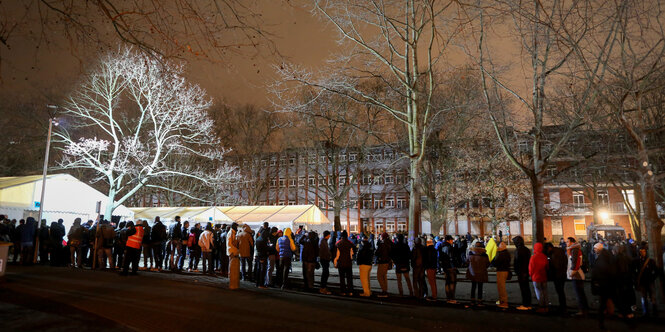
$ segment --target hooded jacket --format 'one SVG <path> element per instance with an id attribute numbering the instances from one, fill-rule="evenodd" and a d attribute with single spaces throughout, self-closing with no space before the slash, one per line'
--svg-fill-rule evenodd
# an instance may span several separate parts
<path id="1" fill-rule="evenodd" d="M 410 271 L 410 253 L 409 246 L 401 240 L 401 235 L 396 242 L 392 247 L 391 252 L 391 257 L 395 265 L 396 269 L 396 273 L 402 273 Z"/>
<path id="2" fill-rule="evenodd" d="M 226 252 L 228 256 L 236 256 L 236 258 L 239 254 L 238 243 L 238 241 L 236 237 L 237 231 L 232 228 L 230 228 L 226 234 Z"/>
<path id="3" fill-rule="evenodd" d="M 311 231 L 306 235 L 302 235 L 299 242 L 302 246 L 301 261 L 308 263 L 316 263 L 319 253 L 316 233 Z"/>
<path id="4" fill-rule="evenodd" d="M 357 261 L 357 265 L 372 265 L 372 260 L 374 253 L 374 251 L 371 244 L 369 240 L 364 240 L 360 243 L 359 250 L 357 256 L 356 263 Z"/>
<path id="5" fill-rule="evenodd" d="M 211 252 L 213 248 L 213 232 L 210 232 L 212 231 L 206 229 L 200 236 L 199 238 L 199 242 L 198 243 L 200 247 L 202 252 Z"/>
<path id="6" fill-rule="evenodd" d="M 383 239 L 378 243 L 377 248 L 375 252 L 376 260 L 377 264 L 387 264 L 391 262 L 390 252 L 391 252 L 392 243 L 386 237 L 385 239 L 381 238 Z"/>
<path id="7" fill-rule="evenodd" d="M 67 235 L 68 239 L 70 242 L 77 241 L 81 241 L 83 237 L 83 233 L 84 229 L 81 225 L 81 221 L 79 220 L 75 220 Z"/>
<path id="8" fill-rule="evenodd" d="M 480 247 L 472 247 L 470 253 L 468 260 L 469 262 L 469 266 L 466 273 L 466 278 L 474 282 L 479 282 L 483 283 L 488 282 L 488 274 L 487 269 L 489 265 L 489 259 L 484 248 Z"/>
<path id="9" fill-rule="evenodd" d="M 254 240 L 252 236 L 252 231 L 248 224 L 244 224 L 241 231 L 237 234 L 239 253 L 240 257 L 246 258 L 251 256 L 251 250 L 254 244 Z"/>
<path id="10" fill-rule="evenodd" d="M 510 254 L 506 248 L 505 244 L 501 244 L 497 250 L 497 254 L 492 261 L 492 265 L 496 268 L 497 271 L 506 271 L 506 272 L 510 270 L 510 258 L 511 260 Z"/>
<path id="11" fill-rule="evenodd" d="M 269 250 L 268 246 L 270 234 L 270 230 L 268 229 L 263 229 L 259 234 L 258 238 L 256 240 L 256 253 L 259 260 L 265 260 L 268 258 L 269 254 Z"/>
<path id="12" fill-rule="evenodd" d="M 332 259 L 332 255 L 330 250 L 329 247 L 328 240 L 324 237 L 319 240 L 319 256 L 321 261 L 329 261 Z"/>
<path id="13" fill-rule="evenodd" d="M 543 252 L 543 244 L 539 242 L 534 244 L 534 251 L 529 263 L 529 274 L 533 282 L 547 282 L 547 274 L 549 262 L 547 256 Z"/>
<path id="14" fill-rule="evenodd" d="M 529 263 L 531 256 L 531 251 L 525 247 L 523 238 L 521 236 L 517 236 L 513 238 L 513 243 L 515 244 L 516 248 L 514 259 L 514 270 L 519 282 L 520 281 L 529 281 Z"/>

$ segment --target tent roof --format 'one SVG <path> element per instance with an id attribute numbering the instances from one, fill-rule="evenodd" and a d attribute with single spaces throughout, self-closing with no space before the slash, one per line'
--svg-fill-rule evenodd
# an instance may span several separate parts
<path id="1" fill-rule="evenodd" d="M 31 176 L 5 177 L 0 177 L 0 189 L 4 189 L 16 186 L 30 183 L 34 182 L 41 181 L 43 177 L 42 175 L 33 175 Z M 74 178 L 68 174 L 53 174 L 51 175 L 47 175 L 47 179 L 64 176 Z"/>
<path id="2" fill-rule="evenodd" d="M 192 219 L 205 219 L 209 217 L 213 217 L 214 221 L 231 221 L 233 220 L 220 211 L 215 211 L 216 207 L 206 206 L 200 206 L 198 207 L 159 207 L 137 208 L 130 208 L 130 210 L 134 212 L 135 219 L 143 219 L 154 220 L 154 218 L 158 216 L 163 220 L 171 220 L 178 216 L 180 216 L 183 220 Z"/>

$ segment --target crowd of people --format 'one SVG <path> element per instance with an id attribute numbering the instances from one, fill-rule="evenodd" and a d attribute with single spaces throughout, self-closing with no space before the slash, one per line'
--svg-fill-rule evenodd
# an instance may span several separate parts
<path id="1" fill-rule="evenodd" d="M 54 266 L 69 266 L 77 268 L 118 269 L 123 276 L 136 273 L 142 256 L 144 268 L 155 271 L 196 272 L 229 277 L 229 289 L 238 289 L 240 280 L 251 281 L 259 288 L 278 287 L 289 289 L 292 261 L 302 261 L 303 290 L 331 294 L 328 283 L 331 268 L 336 268 L 339 276 L 339 295 L 350 296 L 356 293 L 353 281 L 353 263 L 357 265 L 362 290 L 356 294 L 362 297 L 372 296 L 370 281 L 373 268 L 380 287 L 377 297 L 388 297 L 388 272 L 394 270 L 399 296 L 408 296 L 429 301 L 438 300 L 437 274 L 443 275 L 446 302 L 456 304 L 456 285 L 461 269 L 465 269 L 465 278 L 471 282 L 470 301 L 465 307 L 485 307 L 483 287 L 489 280 L 489 271 L 496 271 L 497 307 L 509 308 L 506 282 L 516 276 L 522 298 L 517 310 L 532 310 L 532 287 L 537 299 L 536 312 L 549 312 L 548 282 L 552 282 L 558 298 L 558 312 L 567 313 L 565 284 L 571 281 L 577 302 L 578 316 L 586 316 L 590 310 L 584 283 L 590 274 L 592 294 L 599 297 L 599 317 L 602 325 L 606 313 L 615 312 L 618 317 L 632 318 L 639 304 L 642 316 L 657 315 L 655 283 L 664 273 L 647 254 L 647 242 L 637 243 L 631 239 L 600 239 L 597 243 L 578 242 L 572 237 L 562 239 L 556 246 L 551 243 L 535 243 L 532 251 L 526 245 L 521 235 L 511 238 L 516 250 L 511 254 L 503 237 L 453 236 L 436 237 L 432 235 L 416 237 L 411 247 L 403 234 L 353 234 L 325 231 L 320 235 L 301 226 L 294 232 L 289 228 L 279 229 L 264 223 L 256 232 L 247 225 L 230 224 L 191 223 L 178 218 L 168 227 L 157 217 L 151 225 L 145 220 L 112 223 L 107 220 L 82 222 L 78 217 L 66 234 L 62 218 L 48 226 L 43 219 L 40 225 L 31 217 L 17 222 L 0 215 L 0 240 L 13 242 L 12 262 L 28 265 L 37 262 Z M 321 270 L 317 289 L 315 289 L 315 272 Z"/>

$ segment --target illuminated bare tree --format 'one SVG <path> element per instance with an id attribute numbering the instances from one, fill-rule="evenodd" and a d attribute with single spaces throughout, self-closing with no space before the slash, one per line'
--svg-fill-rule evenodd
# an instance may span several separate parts
<path id="1" fill-rule="evenodd" d="M 465 22 L 460 15 L 460 1 L 370 0 L 340 1 L 324 0 L 314 0 L 313 12 L 335 28 L 340 33 L 340 42 L 346 46 L 347 52 L 333 60 L 327 74 L 320 76 L 294 65 L 282 65 L 280 71 L 283 82 L 296 82 L 345 96 L 361 103 L 367 103 L 387 113 L 403 124 L 406 129 L 408 140 L 408 150 L 404 156 L 410 161 L 409 188 L 410 195 L 408 228 L 410 244 L 420 230 L 421 214 L 421 173 L 428 136 L 428 128 L 433 117 L 440 112 L 446 112 L 432 106 L 432 99 L 437 91 L 435 73 L 436 65 L 444 62 L 451 42 L 460 33 Z M 361 88 L 368 78 L 382 83 L 383 90 L 369 92 Z"/>
<path id="2" fill-rule="evenodd" d="M 105 215 L 110 216 L 115 208 L 121 204 L 143 187 L 153 187 L 168 191 L 176 191 L 183 196 L 193 198 L 189 193 L 160 185 L 154 180 L 172 177 L 184 177 L 212 186 L 238 181 L 235 168 L 227 166 L 223 161 L 226 150 L 219 148 L 218 140 L 214 133 L 213 123 L 206 111 L 212 103 L 199 86 L 187 83 L 183 77 L 183 66 L 163 62 L 163 59 L 144 56 L 129 48 L 105 56 L 63 106 L 63 115 L 68 121 L 68 131 L 64 128 L 54 134 L 63 148 L 63 157 L 58 166 L 64 169 L 89 169 L 96 175 L 95 181 L 104 181 L 108 186 L 108 198 Z M 214 161 L 214 167 L 172 162 L 179 156 L 183 157 L 191 155 Z"/>

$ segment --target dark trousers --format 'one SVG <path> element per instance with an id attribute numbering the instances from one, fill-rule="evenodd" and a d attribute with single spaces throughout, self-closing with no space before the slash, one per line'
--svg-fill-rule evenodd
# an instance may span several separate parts
<path id="1" fill-rule="evenodd" d="M 453 268 L 451 269 L 446 269 L 445 282 L 445 286 L 446 298 L 449 300 L 454 300 L 455 298 L 456 287 L 457 273 L 457 269 Z"/>
<path id="2" fill-rule="evenodd" d="M 214 273 L 214 269 L 212 261 L 212 252 L 208 251 L 209 252 L 202 252 L 203 273 L 207 273 L 211 274 Z"/>
<path id="3" fill-rule="evenodd" d="M 201 250 L 197 248 L 191 248 L 193 249 L 188 249 L 189 255 L 189 262 L 188 269 L 193 270 L 197 270 L 198 268 L 199 262 L 201 255 Z"/>
<path id="4" fill-rule="evenodd" d="M 518 280 L 518 282 L 522 299 L 522 305 L 528 307 L 532 306 L 531 305 L 531 298 L 532 300 L 531 294 L 530 283 L 528 279 L 526 280 Z"/>
<path id="5" fill-rule="evenodd" d="M 266 273 L 267 269 L 267 259 L 265 258 L 257 258 L 256 261 L 256 270 L 255 268 L 256 274 L 256 286 L 258 287 L 265 286 Z"/>
<path id="6" fill-rule="evenodd" d="M 558 297 L 560 310 L 565 311 L 567 307 L 567 305 L 565 293 L 564 289 L 565 287 L 565 283 L 566 279 L 564 278 L 557 278 L 555 279 L 554 280 L 554 284 L 556 292 Z"/>
<path id="7" fill-rule="evenodd" d="M 50 265 L 53 266 L 61 266 L 62 264 L 62 257 L 63 247 L 61 243 L 57 244 L 54 244 L 51 249 Z"/>
<path id="8" fill-rule="evenodd" d="M 283 257 L 285 258 L 280 257 L 280 266 L 279 268 L 281 277 L 282 284 L 282 288 L 284 288 L 288 287 L 288 279 L 289 271 L 291 267 L 291 257 Z"/>
<path id="9" fill-rule="evenodd" d="M 251 279 L 252 277 L 252 257 L 240 257 L 241 269 L 241 273 L 242 279 L 246 281 Z"/>
<path id="10" fill-rule="evenodd" d="M 140 257 L 141 249 L 138 249 L 130 247 L 126 247 L 125 252 L 123 263 L 123 268 L 122 273 L 127 274 L 130 264 L 132 265 L 132 272 L 133 274 L 137 273 Z"/>
<path id="11" fill-rule="evenodd" d="M 573 280 L 573 284 L 578 304 L 579 311 L 581 312 L 585 312 L 585 314 L 588 310 L 588 304 L 584 288 L 584 281 L 582 280 Z"/>
<path id="12" fill-rule="evenodd" d="M 316 264 L 315 262 L 302 262 L 302 266 L 304 279 L 304 284 L 305 288 L 309 290 L 313 288 L 314 286 L 314 279 Z"/>
<path id="13" fill-rule="evenodd" d="M 320 262 L 322 269 L 320 284 L 320 288 L 327 288 L 327 283 L 329 276 L 329 272 L 330 262 L 331 261 L 322 259 Z"/>
<path id="14" fill-rule="evenodd" d="M 113 261 L 115 265 L 110 268 L 114 268 L 116 267 L 120 268 L 124 266 L 124 259 L 123 255 L 125 250 L 123 245 L 123 247 L 119 246 L 115 246 L 113 252 Z"/>
<path id="15" fill-rule="evenodd" d="M 153 242 L 151 246 L 156 268 L 161 269 L 163 268 L 163 263 L 164 259 L 163 252 L 164 243 L 162 242 Z"/>
<path id="16" fill-rule="evenodd" d="M 420 267 L 414 267 L 412 276 L 413 280 L 413 284 L 415 296 L 418 298 L 422 298 L 423 296 L 427 294 L 427 288 L 425 280 L 425 272 L 424 268 Z"/>
<path id="17" fill-rule="evenodd" d="M 13 263 L 17 263 L 18 261 L 22 250 L 21 249 L 21 243 L 19 242 L 15 242 L 14 241 L 13 246 L 11 249 L 13 250 Z"/>
<path id="18" fill-rule="evenodd" d="M 34 252 L 33 250 L 34 246 L 32 245 L 23 245 L 21 248 L 21 264 L 24 265 L 32 265 L 33 263 Z"/>
<path id="19" fill-rule="evenodd" d="M 42 243 L 40 239 L 39 251 L 40 263 L 41 264 L 47 264 L 49 260 L 49 248 L 48 244 L 40 244 Z"/>
<path id="20" fill-rule="evenodd" d="M 483 284 L 482 282 L 478 282 L 472 281 L 471 294 L 471 299 L 472 301 L 478 299 L 476 300 L 482 301 L 483 295 Z M 477 291 L 477 296 L 476 293 L 476 289 Z"/>
<path id="21" fill-rule="evenodd" d="M 228 254 L 227 256 L 225 252 L 221 255 L 220 260 L 220 271 L 223 277 L 224 276 L 228 276 L 229 259 Z"/>
<path id="22" fill-rule="evenodd" d="M 352 267 L 348 267 L 346 268 L 338 268 L 338 270 L 340 281 L 340 289 L 342 293 L 352 293 L 354 289 L 353 288 L 353 280 Z"/>

